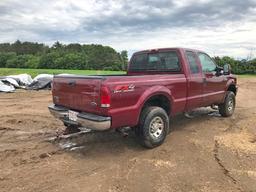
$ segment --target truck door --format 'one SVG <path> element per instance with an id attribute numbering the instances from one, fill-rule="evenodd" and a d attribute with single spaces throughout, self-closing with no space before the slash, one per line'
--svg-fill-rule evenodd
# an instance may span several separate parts
<path id="1" fill-rule="evenodd" d="M 194 108 L 198 107 L 203 106 L 203 79 L 201 67 L 198 59 L 196 54 L 192 51 L 186 51 L 185 53 L 187 62 L 188 64 L 190 73 L 189 74 L 187 78 L 188 78 L 188 88 L 187 103 L 186 110 L 188 111 L 193 109 Z"/>
<path id="2" fill-rule="evenodd" d="M 221 102 L 225 93 L 225 86 L 226 84 L 224 75 L 218 75 L 216 72 L 217 65 L 215 63 L 207 54 L 199 52 L 198 55 L 202 67 L 203 77 L 203 82 L 204 80 L 203 86 L 204 98 L 203 100 L 204 106 L 208 106 L 213 104 L 217 104 Z"/>

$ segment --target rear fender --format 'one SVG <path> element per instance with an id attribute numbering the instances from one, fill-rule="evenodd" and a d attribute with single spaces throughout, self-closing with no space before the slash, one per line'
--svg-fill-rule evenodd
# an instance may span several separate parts
<path id="1" fill-rule="evenodd" d="M 170 104 L 171 105 L 172 105 L 174 98 L 172 96 L 170 89 L 167 88 L 163 86 L 155 86 L 151 87 L 144 92 L 139 99 L 136 105 L 137 105 L 139 113 L 137 116 L 137 120 L 136 121 L 138 125 L 140 117 L 143 108 L 146 102 L 151 98 L 155 96 L 160 95 L 164 96 L 169 99 Z M 171 107 L 170 105 L 170 112 L 171 114 Z"/>

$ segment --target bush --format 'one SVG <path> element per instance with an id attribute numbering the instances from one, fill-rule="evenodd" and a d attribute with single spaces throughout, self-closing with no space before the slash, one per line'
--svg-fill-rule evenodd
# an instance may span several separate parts
<path id="1" fill-rule="evenodd" d="M 39 56 L 29 55 L 29 57 L 26 63 L 25 64 L 26 67 L 29 68 L 34 68 L 32 69 L 38 68 L 39 64 L 40 58 Z"/>
<path id="2" fill-rule="evenodd" d="M 27 68 L 27 66 L 25 65 L 29 58 L 29 56 L 27 55 L 19 55 L 14 57 L 13 57 L 7 60 L 6 65 L 7 68 Z"/>
<path id="3" fill-rule="evenodd" d="M 256 59 L 250 60 L 249 61 L 245 60 L 236 60 L 233 58 L 226 56 L 225 56 L 221 58 L 219 57 L 215 57 L 213 58 L 217 64 L 217 65 L 222 66 L 225 64 L 230 64 L 231 66 L 232 72 L 236 74 L 245 74 L 247 73 L 252 74 L 256 74 Z"/>
<path id="4" fill-rule="evenodd" d="M 14 52 L 11 52 L 7 53 L 0 53 L 0 67 L 5 68 L 3 67 L 7 67 L 7 61 L 16 57 L 16 54 Z"/>

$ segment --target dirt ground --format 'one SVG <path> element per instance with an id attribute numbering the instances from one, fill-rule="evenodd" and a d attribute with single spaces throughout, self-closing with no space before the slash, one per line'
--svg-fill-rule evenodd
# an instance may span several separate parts
<path id="1" fill-rule="evenodd" d="M 28 192 L 77 191 L 84 191 L 88 192 L 99 191 L 116 192 L 129 191 L 162 192 L 169 191 L 177 192 L 182 191 L 186 192 L 191 191 L 234 192 L 247 191 L 256 192 L 256 78 L 241 78 L 239 82 L 239 92 L 237 96 L 237 107 L 234 115 L 229 118 L 223 118 L 215 111 L 211 109 L 198 109 L 193 112 L 194 118 L 188 119 L 181 115 L 172 119 L 171 127 L 172 131 L 162 146 L 151 150 L 146 150 L 136 143 L 135 136 L 131 133 L 126 139 L 114 132 L 87 134 L 81 134 L 74 138 L 51 140 L 56 137 L 56 133 L 65 128 L 60 121 L 56 121 L 49 113 L 47 107 L 51 102 L 51 91 L 20 91 L 10 94 L 0 94 L 0 192 L 24 191 Z"/>

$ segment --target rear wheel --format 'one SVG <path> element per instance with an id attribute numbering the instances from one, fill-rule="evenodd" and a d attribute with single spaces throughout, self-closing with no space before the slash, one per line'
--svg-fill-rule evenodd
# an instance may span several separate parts
<path id="1" fill-rule="evenodd" d="M 135 132 L 139 139 L 139 141 L 144 147 L 149 148 L 153 148 L 158 146 L 162 144 L 165 140 L 166 136 L 169 132 L 169 118 L 165 110 L 159 107 L 153 107 L 155 106 L 151 107 L 148 107 L 143 110 L 141 116 L 140 120 L 139 125 L 140 126 L 136 127 Z"/>
<path id="2" fill-rule="evenodd" d="M 236 101 L 235 100 L 235 94 L 233 92 L 229 91 L 228 91 L 225 98 L 224 103 L 219 105 L 219 113 L 222 114 L 220 115 L 224 117 L 228 117 L 230 116 L 234 113 Z"/>

